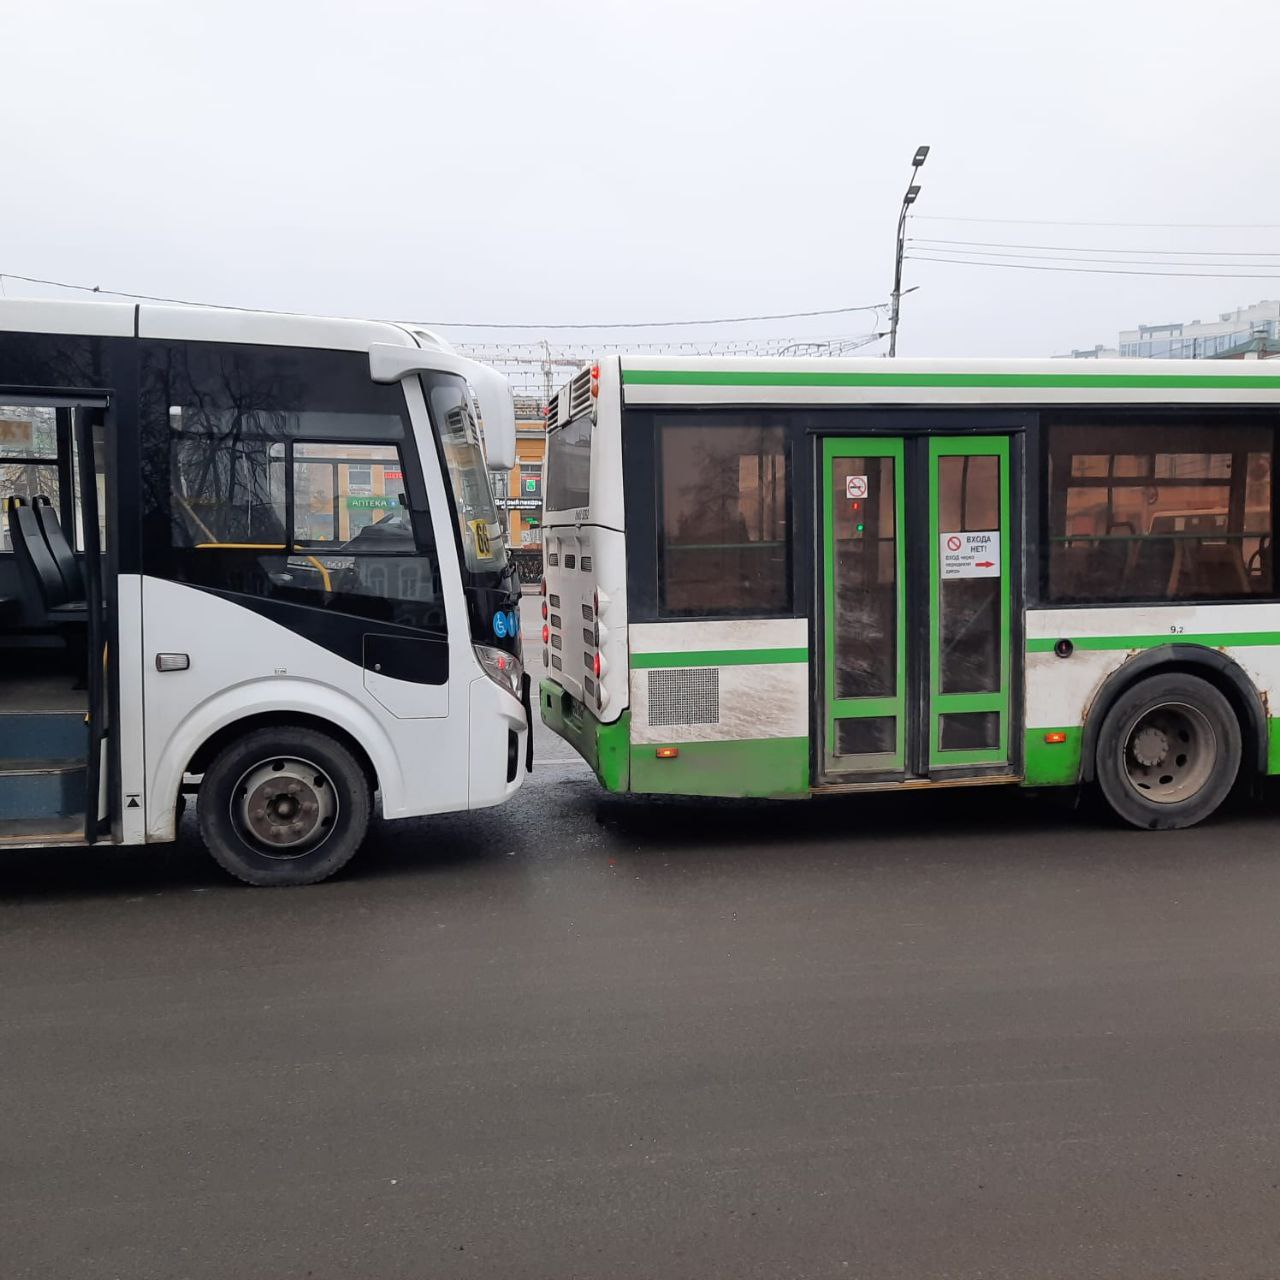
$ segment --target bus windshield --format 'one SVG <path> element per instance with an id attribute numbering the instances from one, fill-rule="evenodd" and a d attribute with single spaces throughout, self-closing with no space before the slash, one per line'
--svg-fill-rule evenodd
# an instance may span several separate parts
<path id="1" fill-rule="evenodd" d="M 439 433 L 444 459 L 456 506 L 460 532 L 467 567 L 473 571 L 490 572 L 503 569 L 506 563 L 506 551 L 480 442 L 479 431 L 467 384 L 462 379 L 446 375 L 423 374 L 421 378 L 433 420 Z"/>

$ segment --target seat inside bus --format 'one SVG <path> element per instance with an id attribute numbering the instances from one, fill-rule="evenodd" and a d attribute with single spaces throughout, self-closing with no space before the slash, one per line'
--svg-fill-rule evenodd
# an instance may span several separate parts
<path id="1" fill-rule="evenodd" d="M 82 570 L 48 497 L 7 496 L 4 506 L 12 556 L 5 556 L 0 586 L 0 845 L 37 838 L 66 842 L 83 833 L 87 776 L 87 611 Z"/>

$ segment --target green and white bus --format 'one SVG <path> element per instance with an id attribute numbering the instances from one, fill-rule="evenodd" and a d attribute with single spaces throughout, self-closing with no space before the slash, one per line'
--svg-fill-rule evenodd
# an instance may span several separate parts
<path id="1" fill-rule="evenodd" d="M 603 358 L 561 390 L 548 412 L 540 713 L 615 792 L 717 796 L 794 796 L 818 792 L 972 785 L 1070 786 L 1096 782 L 1117 814 L 1141 828 L 1181 828 L 1209 816 L 1241 777 L 1280 773 L 1280 601 L 1273 546 L 1280 362 L 1091 362 L 1087 372 L 1061 362 Z"/>

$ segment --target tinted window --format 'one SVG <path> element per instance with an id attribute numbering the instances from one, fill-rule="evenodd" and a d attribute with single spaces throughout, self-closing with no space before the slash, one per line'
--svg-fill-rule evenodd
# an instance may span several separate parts
<path id="1" fill-rule="evenodd" d="M 372 383 L 360 354 L 189 343 L 145 345 L 141 381 L 148 517 L 154 529 L 160 512 L 167 516 L 164 539 L 149 539 L 144 553 L 150 572 L 180 581 L 422 628 L 444 629 L 444 612 L 437 560 L 421 492 L 413 512 L 401 501 L 408 475 L 417 476 L 402 388 Z M 157 460 L 168 459 L 168 475 L 162 481 Z"/>
<path id="2" fill-rule="evenodd" d="M 1048 434 L 1049 596 L 1054 601 L 1225 599 L 1273 593 L 1272 502 L 1273 429 L 1221 418 L 1194 425 L 1154 422 L 1051 426 Z"/>
<path id="3" fill-rule="evenodd" d="M 733 613 L 759 616 L 792 612 L 788 502 L 788 470 L 785 433 L 782 428 L 692 425 L 662 425 L 659 432 L 661 499 L 659 565 L 659 610 L 666 615 L 694 616 Z"/>
<path id="4" fill-rule="evenodd" d="M 592 423 L 589 415 L 585 414 L 548 434 L 545 508 L 549 510 L 560 511 L 588 507 L 590 503 L 590 477 L 592 434 Z"/>

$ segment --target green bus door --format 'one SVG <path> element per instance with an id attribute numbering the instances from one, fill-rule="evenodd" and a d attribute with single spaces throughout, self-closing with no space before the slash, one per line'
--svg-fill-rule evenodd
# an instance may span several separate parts
<path id="1" fill-rule="evenodd" d="M 889 777 L 939 779 L 1010 771 L 1010 632 L 1012 601 L 1009 440 L 1004 436 L 876 437 L 822 441 L 822 557 L 821 780 L 830 782 Z"/>

